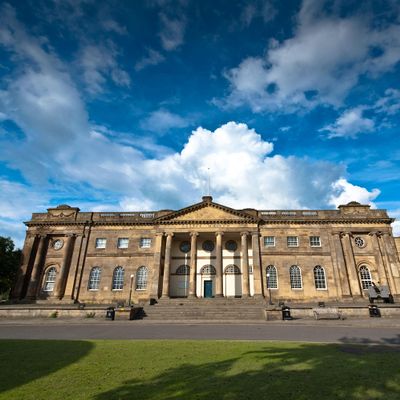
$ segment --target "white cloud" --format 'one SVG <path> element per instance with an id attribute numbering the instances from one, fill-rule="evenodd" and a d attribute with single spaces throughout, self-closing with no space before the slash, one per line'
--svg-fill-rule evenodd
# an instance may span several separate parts
<path id="1" fill-rule="evenodd" d="M 32 39 L 12 17 L 0 30 L 0 40 L 14 56 L 21 57 L 21 68 L 6 81 L 0 100 L 4 113 L 23 130 L 26 138 L 13 140 L 0 147 L 1 157 L 28 179 L 32 187 L 6 183 L 2 191 L 4 198 L 0 197 L 0 207 L 3 211 L 2 224 L 20 223 L 23 213 L 47 208 L 44 203 L 55 202 L 55 197 L 62 199 L 63 195 L 49 196 L 56 188 L 77 205 L 84 198 L 92 198 L 107 208 L 112 208 L 117 204 L 123 208 L 176 208 L 196 202 L 206 192 L 208 167 L 210 172 L 212 193 L 216 201 L 235 207 L 282 208 L 317 208 L 350 200 L 372 201 L 378 194 L 377 190 L 370 191 L 352 185 L 343 178 L 345 171 L 343 166 L 303 158 L 272 155 L 273 144 L 262 139 L 261 135 L 244 124 L 229 122 L 212 131 L 201 127 L 192 132 L 181 151 L 151 155 L 145 150 L 125 141 L 115 140 L 115 134 L 103 127 L 91 128 L 86 110 L 78 91 L 61 61 L 54 55 L 45 50 L 42 41 Z M 153 127 L 186 126 L 187 121 L 162 108 L 152 116 Z M 49 181 L 57 183 L 50 186 Z"/>
<path id="2" fill-rule="evenodd" d="M 112 19 L 105 19 L 101 21 L 101 24 L 106 31 L 113 32 L 117 33 L 121 35 L 125 35 L 127 34 L 127 30 L 126 27 L 120 24 L 116 21 Z"/>
<path id="3" fill-rule="evenodd" d="M 159 34 L 163 48 L 167 51 L 175 50 L 184 43 L 184 36 L 186 25 L 186 19 L 183 17 L 178 18 L 169 16 L 163 12 L 159 14 L 162 28 Z"/>
<path id="4" fill-rule="evenodd" d="M 342 178 L 332 184 L 333 193 L 329 200 L 329 204 L 336 206 L 349 203 L 351 201 L 356 201 L 362 204 L 371 204 L 373 205 L 372 201 L 376 199 L 380 193 L 380 190 L 376 189 L 369 191 L 365 188 L 352 184 L 345 180 Z"/>
<path id="5" fill-rule="evenodd" d="M 295 108 L 311 108 L 318 104 L 329 104 L 338 107 L 358 81 L 359 77 L 364 74 L 375 77 L 393 68 L 400 61 L 400 25 L 395 23 L 391 24 L 371 24 L 372 15 L 353 15 L 344 17 L 334 13 L 327 15 L 324 10 L 324 2 L 311 0 L 304 1 L 297 17 L 297 25 L 294 30 L 294 36 L 280 43 L 275 40 L 271 41 L 265 57 L 252 57 L 244 59 L 237 67 L 230 70 L 226 75 L 230 83 L 231 94 L 219 104 L 229 107 L 247 104 L 256 112 L 279 109 L 283 112 L 291 112 Z M 380 49 L 374 55 L 373 49 Z M 255 71 L 254 77 L 249 71 Z"/>
<path id="6" fill-rule="evenodd" d="M 248 27 L 252 23 L 255 18 L 260 17 L 265 21 L 263 22 L 269 22 L 273 20 L 277 14 L 277 10 L 272 2 L 262 0 L 264 1 L 255 1 L 251 3 L 245 5 L 241 13 L 240 18 L 241 23 L 244 27 Z"/>
<path id="7" fill-rule="evenodd" d="M 165 60 L 165 58 L 162 54 L 157 51 L 150 48 L 150 49 L 147 50 L 147 55 L 145 56 L 141 59 L 135 64 L 135 71 L 139 71 L 149 66 L 152 66 L 157 65 L 161 63 Z"/>
<path id="8" fill-rule="evenodd" d="M 338 117 L 334 124 L 328 125 L 319 130 L 321 131 L 328 131 L 328 138 L 341 137 L 355 138 L 358 134 L 367 133 L 373 131 L 375 127 L 375 124 L 373 120 L 369 118 L 363 117 L 363 107 L 357 107 L 345 111 Z"/>
<path id="9" fill-rule="evenodd" d="M 182 128 L 186 127 L 190 124 L 190 120 L 188 118 L 184 118 L 165 109 L 162 108 L 153 112 L 145 119 L 141 123 L 142 128 L 152 132 L 164 133 L 174 128 Z"/>
<path id="10" fill-rule="evenodd" d="M 126 71 L 119 67 L 116 60 L 118 53 L 112 42 L 108 42 L 108 45 L 95 45 L 91 44 L 84 46 L 81 50 L 79 57 L 79 63 L 83 71 L 83 77 L 86 83 L 88 91 L 93 94 L 101 93 L 103 90 L 108 78 L 110 78 L 117 85 L 121 87 L 129 87 L 131 83 L 130 76 Z"/>

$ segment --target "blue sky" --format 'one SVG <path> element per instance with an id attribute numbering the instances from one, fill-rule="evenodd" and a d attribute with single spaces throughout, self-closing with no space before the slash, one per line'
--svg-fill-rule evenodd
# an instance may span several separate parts
<path id="1" fill-rule="evenodd" d="M 65 203 L 87 210 L 145 210 L 166 208 L 175 209 L 197 202 L 207 190 L 207 176 L 211 177 L 211 191 L 216 201 L 236 208 L 253 207 L 261 209 L 330 208 L 354 200 L 388 210 L 392 217 L 400 216 L 400 163 L 399 132 L 400 96 L 400 1 L 193 1 L 150 0 L 146 1 L 28 1 L 0 2 L 0 234 L 12 236 L 20 246 L 25 235 L 22 221 L 50 206 Z"/>

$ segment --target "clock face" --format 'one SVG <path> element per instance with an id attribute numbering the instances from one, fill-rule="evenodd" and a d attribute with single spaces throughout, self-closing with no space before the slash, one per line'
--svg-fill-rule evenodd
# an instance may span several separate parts
<path id="1" fill-rule="evenodd" d="M 56 250 L 58 250 L 62 248 L 63 246 L 63 242 L 64 244 L 63 240 L 59 239 L 58 239 L 53 242 L 53 248 Z"/>

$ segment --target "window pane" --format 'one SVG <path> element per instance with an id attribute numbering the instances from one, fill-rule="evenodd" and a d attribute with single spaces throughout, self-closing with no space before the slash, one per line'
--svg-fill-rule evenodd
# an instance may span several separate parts
<path id="1" fill-rule="evenodd" d="M 314 269 L 314 275 L 315 285 L 316 289 L 326 289 L 326 284 L 325 273 L 324 269 L 320 266 L 316 266 Z"/>
<path id="2" fill-rule="evenodd" d="M 98 267 L 94 267 L 91 271 L 89 277 L 88 289 L 91 290 L 98 290 L 100 281 L 101 269 Z"/>
<path id="3" fill-rule="evenodd" d="M 136 289 L 138 290 L 142 290 L 146 289 L 147 285 L 147 278 L 148 272 L 146 267 L 140 267 L 137 272 Z"/>
<path id="4" fill-rule="evenodd" d="M 359 272 L 360 272 L 360 276 L 363 290 L 364 289 L 368 289 L 371 285 L 372 287 L 372 280 L 370 272 L 367 266 L 361 266 Z"/>
<path id="5" fill-rule="evenodd" d="M 291 266 L 290 269 L 290 278 L 291 288 L 294 289 L 301 289 L 302 287 L 302 280 L 300 268 L 297 266 Z"/>
<path id="6" fill-rule="evenodd" d="M 269 265 L 266 269 L 267 288 L 270 289 L 276 289 L 278 288 L 277 279 L 277 271 L 275 266 Z"/>
<path id="7" fill-rule="evenodd" d="M 123 289 L 124 279 L 124 269 L 121 267 L 117 267 L 114 271 L 113 277 L 112 288 L 114 290 L 121 290 Z"/>
<path id="8" fill-rule="evenodd" d="M 47 272 L 46 274 L 44 286 L 43 290 L 47 292 L 50 292 L 54 290 L 55 283 L 56 277 L 56 269 L 55 267 L 51 267 Z"/>
<path id="9" fill-rule="evenodd" d="M 151 246 L 151 238 L 141 238 L 140 241 L 140 247 L 143 248 L 150 248 Z"/>
<path id="10" fill-rule="evenodd" d="M 315 247 L 320 247 L 321 245 L 321 241 L 319 236 L 311 236 L 310 239 L 310 246 Z"/>
<path id="11" fill-rule="evenodd" d="M 96 241 L 96 248 L 106 248 L 106 239 L 104 238 L 97 238 Z"/>
<path id="12" fill-rule="evenodd" d="M 123 249 L 128 248 L 129 243 L 129 239 L 127 238 L 119 238 L 118 241 L 118 248 L 119 248 Z"/>
<path id="13" fill-rule="evenodd" d="M 275 245 L 275 237 L 273 236 L 265 236 L 264 239 L 264 246 L 267 247 L 274 247 Z"/>
<path id="14" fill-rule="evenodd" d="M 290 247 L 297 247 L 298 245 L 298 237 L 296 236 L 288 236 L 287 239 L 287 245 Z"/>

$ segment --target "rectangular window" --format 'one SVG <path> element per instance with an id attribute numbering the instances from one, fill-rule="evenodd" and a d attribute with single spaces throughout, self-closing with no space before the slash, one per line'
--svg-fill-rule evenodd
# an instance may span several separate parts
<path id="1" fill-rule="evenodd" d="M 321 247 L 321 241 L 319 236 L 310 236 L 310 246 L 313 247 Z"/>
<path id="2" fill-rule="evenodd" d="M 104 238 L 96 238 L 96 240 L 95 245 L 96 249 L 105 249 L 106 247 L 106 241 L 108 241 Z"/>
<path id="3" fill-rule="evenodd" d="M 249 274 L 252 274 L 253 272 L 253 267 L 254 266 L 250 265 L 248 267 Z"/>
<path id="4" fill-rule="evenodd" d="M 265 236 L 264 239 L 264 246 L 267 247 L 275 247 L 275 237 L 273 236 Z"/>
<path id="5" fill-rule="evenodd" d="M 117 242 L 118 248 L 123 249 L 129 248 L 128 247 L 129 243 L 129 239 L 127 238 L 118 238 L 118 244 Z"/>
<path id="6" fill-rule="evenodd" d="M 140 241 L 140 248 L 150 248 L 151 246 L 151 238 L 141 238 Z"/>
<path id="7" fill-rule="evenodd" d="M 297 236 L 288 236 L 287 239 L 287 246 L 290 247 L 298 247 L 299 243 L 298 238 Z"/>

